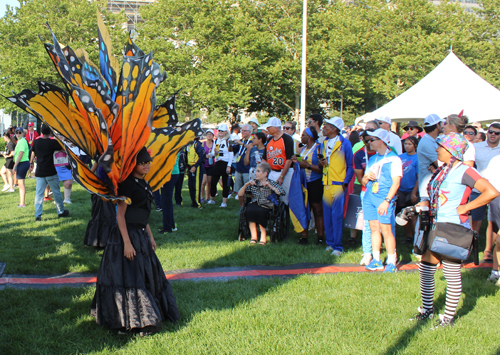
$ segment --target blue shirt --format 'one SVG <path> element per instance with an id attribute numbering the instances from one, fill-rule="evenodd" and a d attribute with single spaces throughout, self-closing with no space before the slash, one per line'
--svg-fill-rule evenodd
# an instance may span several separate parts
<path id="1" fill-rule="evenodd" d="M 416 154 L 412 155 L 407 155 L 409 154 L 405 153 L 399 156 L 402 162 L 402 166 L 403 174 L 401 181 L 399 190 L 404 193 L 408 193 L 412 192 L 418 178 L 418 157 Z"/>
<path id="2" fill-rule="evenodd" d="M 249 173 L 250 166 L 245 165 L 244 162 L 244 158 L 246 154 L 246 148 L 242 145 L 234 145 L 233 147 L 233 151 L 236 158 L 236 163 L 235 170 L 239 173 Z M 245 145 L 251 142 L 251 138 L 249 138 L 245 140 L 242 140 Z"/>
<path id="3" fill-rule="evenodd" d="M 438 145 L 433 137 L 426 133 L 421 139 L 418 145 L 417 152 L 418 161 L 419 187 L 419 191 L 420 197 L 428 197 L 427 190 L 427 186 L 432 175 L 431 171 L 429 170 L 429 166 L 432 162 L 437 161 L 437 154 L 436 150 Z"/>
<path id="4" fill-rule="evenodd" d="M 317 144 L 310 149 L 307 149 L 306 145 L 302 149 L 300 154 L 302 158 L 302 160 L 312 165 L 317 165 L 319 164 L 318 153 L 318 146 Z M 315 172 L 310 169 L 304 169 L 306 177 L 306 181 L 309 182 L 315 181 L 322 178 L 322 173 Z"/>
<path id="5" fill-rule="evenodd" d="M 391 150 L 389 150 L 384 159 L 384 155 L 376 154 L 369 159 L 366 169 L 366 173 L 371 171 L 378 170 L 378 179 L 375 181 L 378 182 L 378 192 L 374 193 L 372 189 L 374 181 L 368 181 L 367 186 L 366 194 L 384 199 L 388 194 L 393 182 L 391 177 L 402 176 L 402 165 L 401 160 L 397 154 Z"/>

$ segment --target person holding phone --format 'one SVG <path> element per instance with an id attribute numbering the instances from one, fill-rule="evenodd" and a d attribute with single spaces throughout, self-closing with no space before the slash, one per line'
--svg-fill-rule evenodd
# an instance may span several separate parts
<path id="1" fill-rule="evenodd" d="M 325 235 L 327 246 L 325 250 L 331 253 L 332 256 L 340 256 L 343 251 L 342 239 L 343 225 L 343 217 L 345 193 L 354 173 L 352 147 L 348 139 L 345 139 L 340 133 L 344 127 L 344 121 L 339 117 L 324 119 L 323 135 L 328 138 L 319 146 L 319 166 L 323 171 L 323 215 L 324 219 Z"/>

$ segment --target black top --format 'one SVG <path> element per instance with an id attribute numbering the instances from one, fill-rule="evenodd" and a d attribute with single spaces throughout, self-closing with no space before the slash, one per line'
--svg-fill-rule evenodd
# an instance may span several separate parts
<path id="1" fill-rule="evenodd" d="M 13 142 L 11 141 L 7 143 L 6 148 L 6 152 L 5 150 L 6 155 L 10 154 L 10 153 L 15 151 L 15 146 Z M 14 160 L 14 156 L 13 156 L 6 158 L 6 164 L 7 164 Z"/>
<path id="2" fill-rule="evenodd" d="M 118 185 L 118 192 L 119 196 L 124 196 L 131 199 L 131 203 L 127 208 L 125 215 L 125 220 L 128 225 L 138 226 L 144 228 L 148 223 L 151 208 L 151 204 L 153 200 L 153 194 L 149 184 L 146 180 L 136 178 L 131 174 L 127 179 Z"/>
<path id="3" fill-rule="evenodd" d="M 34 141 L 32 150 L 37 158 L 37 167 L 35 173 L 35 177 L 46 177 L 50 176 L 57 175 L 57 172 L 54 165 L 53 156 L 54 152 L 64 149 L 57 140 L 48 138 L 39 138 Z"/>

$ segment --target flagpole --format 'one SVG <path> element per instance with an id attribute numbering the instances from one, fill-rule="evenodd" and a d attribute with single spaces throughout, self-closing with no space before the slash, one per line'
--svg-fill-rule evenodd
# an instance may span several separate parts
<path id="1" fill-rule="evenodd" d="M 302 40 L 302 59 L 301 82 L 301 107 L 299 121 L 300 132 L 302 132 L 305 128 L 306 98 L 306 73 L 307 53 L 306 49 L 307 43 L 307 0 L 303 0 L 303 17 Z"/>

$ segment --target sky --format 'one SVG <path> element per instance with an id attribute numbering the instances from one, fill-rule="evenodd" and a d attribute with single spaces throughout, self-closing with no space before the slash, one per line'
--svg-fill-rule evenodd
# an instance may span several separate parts
<path id="1" fill-rule="evenodd" d="M 6 7 L 6 5 L 14 6 L 15 7 L 19 6 L 19 1 L 17 0 L 0 0 L 0 17 L 3 17 L 5 13 Z"/>

